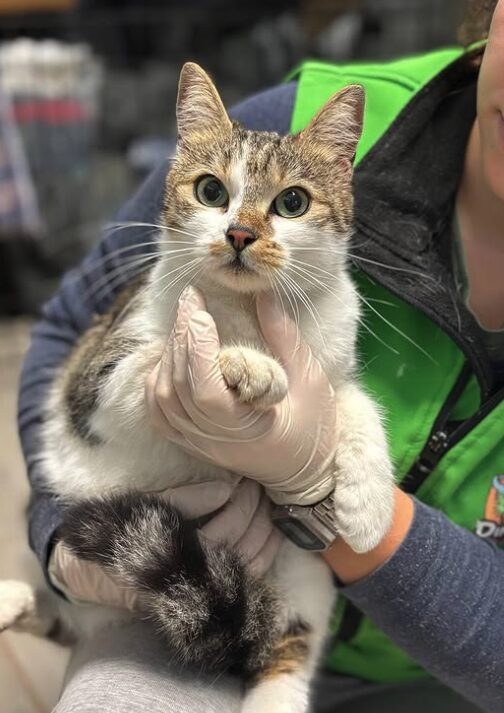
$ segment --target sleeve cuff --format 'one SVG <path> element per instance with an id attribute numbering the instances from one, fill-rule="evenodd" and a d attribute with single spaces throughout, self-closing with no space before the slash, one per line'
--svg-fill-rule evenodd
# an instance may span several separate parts
<path id="1" fill-rule="evenodd" d="M 30 508 L 29 536 L 30 546 L 35 553 L 39 560 L 47 582 L 53 591 L 58 591 L 53 585 L 48 573 L 48 565 L 52 549 L 56 540 L 56 533 L 62 522 L 62 509 L 57 503 L 54 497 L 46 494 L 38 497 L 33 503 Z"/>

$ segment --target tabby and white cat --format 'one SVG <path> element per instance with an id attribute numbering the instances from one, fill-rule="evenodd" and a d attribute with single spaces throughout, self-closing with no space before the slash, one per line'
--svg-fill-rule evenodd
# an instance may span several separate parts
<path id="1" fill-rule="evenodd" d="M 262 581 L 251 577 L 235 552 L 223 546 L 208 548 L 199 542 L 192 523 L 184 523 L 178 512 L 148 492 L 188 483 L 236 476 L 186 454 L 151 429 L 144 400 L 145 380 L 159 360 L 174 321 L 175 309 L 183 284 L 182 276 L 203 291 L 222 343 L 221 366 L 228 383 L 238 355 L 246 371 L 244 382 L 232 383 L 240 399 L 262 406 L 285 395 L 285 375 L 266 350 L 257 322 L 254 296 L 273 287 L 290 293 L 284 304 L 296 313 L 302 335 L 322 365 L 337 395 L 336 516 L 341 536 L 358 552 L 373 548 L 391 525 L 393 475 L 378 409 L 355 382 L 358 297 L 346 269 L 346 247 L 352 225 L 352 162 L 362 127 L 363 89 L 352 85 L 331 98 L 301 134 L 282 137 L 274 133 L 248 131 L 229 119 L 213 83 L 199 66 L 187 63 L 182 70 L 177 107 L 178 135 L 177 153 L 167 179 L 157 262 L 145 279 L 132 286 L 83 336 L 54 383 L 48 406 L 43 452 L 47 485 L 69 508 L 60 536 L 81 557 L 101 564 L 142 593 L 145 608 L 167 640 L 167 655 L 190 665 L 229 670 L 243 676 L 248 684 L 243 704 L 243 713 L 303 713 L 307 710 L 309 682 L 321 650 L 334 597 L 334 583 L 323 560 L 285 541 L 268 576 Z"/>

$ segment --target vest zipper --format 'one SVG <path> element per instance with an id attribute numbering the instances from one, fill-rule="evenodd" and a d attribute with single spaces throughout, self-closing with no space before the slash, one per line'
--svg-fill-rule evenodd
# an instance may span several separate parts
<path id="1" fill-rule="evenodd" d="M 470 379 L 472 372 L 470 364 L 466 361 L 456 381 L 435 420 L 427 442 L 403 480 L 401 486 L 404 491 L 410 493 L 416 492 L 421 485 L 433 470 L 450 447 L 451 440 L 448 425 L 452 412 L 463 393 Z"/>
<path id="2" fill-rule="evenodd" d="M 433 428 L 425 446 L 408 473 L 403 480 L 401 486 L 404 491 L 411 494 L 415 493 L 434 469 L 445 454 L 450 450 L 484 419 L 504 397 L 504 388 L 499 389 L 493 396 L 486 400 L 473 416 L 459 423 L 450 423 L 450 417 L 453 410 L 467 385 L 472 373 L 470 365 L 466 362 L 455 384 L 447 398 L 434 424 Z"/>

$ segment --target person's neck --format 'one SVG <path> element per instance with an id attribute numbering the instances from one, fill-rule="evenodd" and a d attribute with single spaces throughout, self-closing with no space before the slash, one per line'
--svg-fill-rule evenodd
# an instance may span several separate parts
<path id="1" fill-rule="evenodd" d="M 464 171 L 457 197 L 456 211 L 469 281 L 469 306 L 484 327 L 491 329 L 501 329 L 504 324 L 504 282 L 502 278 L 504 271 L 504 201 L 494 194 L 486 182 L 481 162 L 479 129 L 476 121 L 473 127 L 467 148 Z"/>

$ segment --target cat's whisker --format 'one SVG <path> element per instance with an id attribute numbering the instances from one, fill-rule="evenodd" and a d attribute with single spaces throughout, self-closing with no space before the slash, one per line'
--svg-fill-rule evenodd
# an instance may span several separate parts
<path id="1" fill-rule="evenodd" d="M 363 318 L 359 317 L 359 323 L 380 343 L 396 355 L 400 355 L 398 351 L 388 344 L 371 329 L 366 323 Z M 333 289 L 328 285 L 317 280 L 318 284 L 329 294 L 334 297 L 344 306 L 344 303 L 337 291 Z M 306 269 L 304 272 L 307 273 Z"/>
<path id="2" fill-rule="evenodd" d="M 136 221 L 127 221 L 123 222 L 111 223 L 106 224 L 113 230 L 119 230 L 137 227 L 150 227 L 155 229 L 172 231 L 184 235 L 197 239 L 199 236 L 189 231 L 165 224 L 158 224 Z"/>
<path id="3" fill-rule="evenodd" d="M 321 322 L 322 320 L 321 316 L 318 310 L 309 296 L 306 292 L 296 280 L 292 279 L 289 275 L 285 275 L 292 283 L 295 287 L 298 292 L 302 294 L 311 307 L 314 312 L 318 315 Z M 314 319 L 318 329 L 321 337 L 325 346 L 325 339 L 319 325 L 319 322 L 315 318 L 313 311 L 311 314 Z M 292 266 L 289 267 L 292 268 Z M 298 275 L 299 278 L 299 272 Z"/>
<path id="4" fill-rule="evenodd" d="M 323 275 L 328 276 L 332 280 L 336 279 L 334 274 L 322 268 L 317 265 L 300 260 L 296 258 L 290 257 L 289 263 L 305 267 L 310 268 L 310 270 L 316 270 Z"/>
<path id="5" fill-rule="evenodd" d="M 167 256 L 179 253 L 192 251 L 196 252 L 198 247 L 191 242 L 190 247 L 186 247 L 174 249 L 171 247 L 157 252 L 161 257 L 165 255 Z M 178 240 L 174 242 L 175 245 L 180 244 Z M 160 242 L 161 246 L 164 244 Z"/>
<path id="6" fill-rule="evenodd" d="M 162 274 L 155 279 L 151 281 L 150 285 L 151 287 L 159 283 L 164 281 L 168 277 L 174 273 L 182 271 L 187 268 L 192 266 L 198 261 L 204 259 L 201 257 L 196 257 L 188 262 L 184 261 L 181 265 L 179 265 L 171 270 Z"/>
<path id="7" fill-rule="evenodd" d="M 150 262 L 154 260 L 157 256 L 148 256 L 148 257 L 129 259 L 128 264 L 123 264 L 107 273 L 100 278 L 92 282 L 89 288 L 83 293 L 83 299 L 88 300 L 93 296 L 98 303 L 108 292 L 112 297 L 121 283 L 124 282 L 124 287 L 127 284 L 145 269 Z"/>
<path id="8" fill-rule="evenodd" d="M 396 355 L 399 355 L 399 352 L 380 337 L 372 329 L 366 322 L 362 317 L 359 317 L 359 323 L 380 343 Z M 344 303 L 341 297 L 335 289 L 317 279 L 318 284 L 323 287 L 327 293 L 334 297 L 344 306 Z M 358 295 L 359 299 L 363 298 L 359 295 Z M 377 313 L 380 317 L 379 313 Z"/>
<path id="9" fill-rule="evenodd" d="M 389 301 L 376 298 L 372 298 L 368 297 L 366 299 L 371 302 L 389 307 L 396 309 L 400 306 L 396 304 Z M 359 297 L 360 299 L 360 295 L 358 295 Z"/>
<path id="10" fill-rule="evenodd" d="M 393 271 L 399 272 L 412 275 L 416 277 L 423 278 L 437 284 L 438 282 L 435 277 L 427 273 L 422 272 L 418 270 L 389 265 L 364 257 L 355 255 L 349 252 L 348 257 L 352 259 L 356 263 L 363 262 L 387 269 Z"/>
<path id="11" fill-rule="evenodd" d="M 181 294 L 191 283 L 194 280 L 198 277 L 205 268 L 206 264 L 205 260 L 203 258 L 202 265 L 194 274 L 190 276 L 186 282 L 185 282 L 180 291 Z"/>
<path id="12" fill-rule="evenodd" d="M 347 251 L 341 251 L 333 246 L 321 248 L 315 247 L 290 247 L 289 251 L 301 251 L 324 252 L 324 253 L 331 252 L 339 257 L 343 257 L 347 256 L 356 263 L 363 262 L 394 271 L 409 274 L 429 280 L 437 285 L 438 281 L 437 279 L 431 275 L 418 270 L 389 265 L 367 258 L 357 255 Z M 316 265 L 309 265 L 312 267 L 323 272 L 326 272 Z"/>
<path id="13" fill-rule="evenodd" d="M 384 322 L 388 326 L 416 348 L 434 363 L 436 363 L 433 357 L 408 335 L 401 330 L 385 317 L 374 307 L 373 307 L 368 299 L 357 293 L 360 300 Z M 321 281 L 315 275 L 309 275 L 318 285 L 327 290 L 327 292 L 339 299 L 339 296 L 335 290 Z M 377 336 L 365 322 L 362 318 L 359 322 L 371 333 L 377 338 Z M 383 339 L 379 338 L 380 343 L 381 343 L 396 354 L 398 354 L 397 350 L 396 350 L 386 343 Z M 303 273 L 308 276 L 310 272 L 303 268 L 297 267 L 298 270 L 303 270 Z"/>
<path id="14" fill-rule="evenodd" d="M 375 339 L 387 349 L 395 355 L 398 356 L 400 355 L 400 352 L 389 344 L 374 331 L 366 322 L 363 318 L 359 318 L 359 324 Z"/>
<path id="15" fill-rule="evenodd" d="M 100 278 L 92 283 L 92 288 L 85 293 L 85 297 L 87 298 L 94 294 L 96 298 L 101 299 L 107 292 L 108 287 L 112 296 L 124 279 L 125 283 L 134 278 L 144 270 L 150 269 L 152 266 L 147 264 L 158 260 L 162 255 L 156 252 L 143 256 L 135 256 L 123 258 L 121 264 L 116 268 L 106 273 Z M 174 253 L 183 252 L 193 253 L 193 248 L 184 248 L 184 251 L 173 251 Z M 172 260 L 180 255 L 170 255 L 164 260 Z M 103 286 L 103 294 L 99 294 L 99 287 Z"/>
<path id="16" fill-rule="evenodd" d="M 323 288 L 327 287 L 326 283 L 323 282 L 316 276 L 305 268 L 298 265 L 297 261 L 292 261 L 292 264 L 289 265 L 289 268 L 296 271 L 302 277 L 310 284 L 315 287 L 319 285 Z M 335 278 L 329 274 L 331 273 L 325 273 L 330 276 L 334 279 Z"/>
<path id="17" fill-rule="evenodd" d="M 389 320 L 385 317 L 363 297 L 360 294 L 360 299 L 365 303 L 370 310 L 374 313 L 386 324 L 394 331 L 401 336 L 408 342 L 417 349 L 425 356 L 435 365 L 439 364 L 429 353 L 414 340 L 401 330 L 397 327 Z"/>
<path id="18" fill-rule="evenodd" d="M 178 272 L 180 273 L 159 291 L 154 297 L 155 299 L 159 299 L 180 280 L 187 276 L 193 269 L 201 264 L 206 259 L 203 257 L 198 257 L 164 274 L 152 282 L 151 286 L 159 282 L 164 280 L 171 275 Z"/>
<path id="19" fill-rule="evenodd" d="M 368 240 L 356 243 L 352 240 L 351 242 L 345 241 L 340 250 L 338 243 L 333 242 L 328 246 L 323 247 L 311 246 L 290 246 L 288 250 L 295 251 L 315 251 L 326 252 L 329 250 L 334 253 L 343 255 L 344 257 L 347 253 L 347 246 L 350 245 L 354 248 L 360 249 L 366 246 L 370 241 Z"/>
<path id="20" fill-rule="evenodd" d="M 290 299 L 289 297 L 291 289 L 287 283 L 283 284 L 282 282 L 279 284 L 283 285 L 284 292 L 289 299 L 289 303 L 293 305 L 293 317 L 296 328 L 296 335 L 295 352 L 297 352 L 300 347 L 301 343 L 301 316 L 299 304 L 294 295 Z"/>
<path id="21" fill-rule="evenodd" d="M 295 351 L 298 350 L 301 342 L 300 323 L 300 315 L 299 306 L 295 298 L 290 296 L 289 289 L 287 285 L 283 284 L 283 280 L 279 280 L 279 286 L 285 294 L 291 308 L 292 313 L 294 322 L 296 329 L 296 336 Z M 284 311 L 284 329 L 286 329 L 286 325 L 287 311 Z"/>
<path id="22" fill-rule="evenodd" d="M 285 272 L 281 272 L 283 273 L 279 273 L 279 277 L 286 290 L 286 294 L 290 294 L 292 296 L 294 313 L 297 317 L 299 324 L 300 320 L 300 312 L 299 308 L 298 299 L 306 308 L 306 305 L 300 297 L 296 284 L 293 280 L 289 279 Z"/>
<path id="23" fill-rule="evenodd" d="M 170 259 L 178 259 L 184 261 L 176 268 L 170 272 L 164 274 L 159 276 L 154 280 L 151 281 L 151 285 L 155 284 L 162 280 L 167 276 L 171 274 L 177 269 L 186 267 L 189 264 L 186 259 L 192 254 L 196 256 L 193 260 L 189 261 L 192 263 L 196 259 L 204 259 L 204 257 L 198 254 L 198 251 L 194 248 L 190 249 L 184 249 L 188 251 L 184 254 L 172 254 L 172 251 L 167 251 L 166 255 L 160 255 L 160 257 L 163 257 L 163 262 L 167 261 Z"/>
<path id="24" fill-rule="evenodd" d="M 293 280 L 284 270 L 282 276 L 290 285 L 293 292 L 304 305 L 312 318 L 317 328 L 319 335 L 324 346 L 324 349 L 326 346 L 326 341 L 318 320 L 316 314 L 321 319 L 319 312 L 307 294 L 295 280 Z"/>
<path id="25" fill-rule="evenodd" d="M 277 284 L 276 274 L 271 269 L 267 269 L 267 274 L 269 282 L 273 291 L 279 300 L 284 318 L 284 329 L 286 332 L 287 326 L 287 322 L 288 312 L 284 304 L 280 289 L 285 293 L 288 299 L 289 297 L 285 289 L 281 284 Z M 297 350 L 300 343 L 299 320 L 299 309 L 296 302 L 294 300 L 295 310 L 293 308 L 292 302 L 289 301 L 291 305 L 292 314 L 297 333 L 295 349 Z"/>
<path id="26" fill-rule="evenodd" d="M 319 280 L 317 276 L 312 273 L 311 269 L 317 269 L 321 274 L 329 276 L 333 281 L 335 276 L 331 273 L 307 262 L 297 260 L 291 257 L 290 260 L 291 265 L 294 265 L 308 277 L 313 279 L 318 284 L 324 288 L 328 287 L 327 284 Z M 370 301 L 381 304 L 393 307 L 398 306 L 393 303 L 388 301 L 371 298 L 365 298 Z M 310 268 L 309 270 L 305 268 Z"/>
<path id="27" fill-rule="evenodd" d="M 297 266 L 301 269 L 300 265 L 305 265 L 311 268 L 313 267 L 328 276 L 334 281 L 334 275 L 326 270 L 322 270 L 322 269 L 303 261 L 294 259 L 291 256 L 290 261 L 291 263 Z M 366 299 L 377 304 L 381 304 L 398 309 L 398 305 L 393 302 L 389 302 L 388 300 L 384 300 L 378 299 L 374 297 L 366 297 Z M 310 274 L 310 277 L 316 277 L 316 275 L 312 275 L 309 270 L 305 270 L 307 274 Z M 326 283 L 319 282 L 319 284 L 324 285 L 324 287 L 327 287 Z"/>
<path id="28" fill-rule="evenodd" d="M 97 267 L 102 267 L 116 258 L 120 259 L 132 257 L 142 257 L 149 255 L 158 254 L 158 251 L 146 251 L 142 250 L 138 255 L 124 255 L 122 254 L 144 246 L 158 245 L 158 241 L 150 241 L 152 242 L 142 243 L 115 250 L 100 258 L 93 259 L 92 263 L 88 264 L 83 264 L 75 267 L 69 275 L 72 282 L 86 277 L 96 271 Z M 66 275 L 65 280 L 69 279 Z"/>
<path id="29" fill-rule="evenodd" d="M 186 279 L 180 290 L 180 295 L 200 273 L 203 269 L 205 265 L 204 259 L 200 257 L 200 261 L 188 269 L 183 271 L 180 275 L 173 279 L 169 285 L 163 290 L 154 295 L 153 299 L 156 300 L 160 298 L 164 292 L 172 287 L 180 280 Z M 167 322 L 169 323 L 173 317 L 175 320 L 178 307 L 178 300 L 173 300 L 166 317 Z M 204 264 L 198 269 L 200 262 Z"/>
<path id="30" fill-rule="evenodd" d="M 65 280 L 75 281 L 95 271 L 97 267 L 106 265 L 109 262 L 114 260 L 125 253 L 147 247 L 154 246 L 159 249 L 149 251 L 143 251 L 137 256 L 130 257 L 143 257 L 149 254 L 156 255 L 160 255 L 159 247 L 163 245 L 189 245 L 194 248 L 194 242 L 185 242 L 177 240 L 172 241 L 158 240 L 154 240 L 128 245 L 111 251 L 101 258 L 94 259 L 92 263 L 88 265 L 82 265 L 75 268 L 74 274 L 70 274 L 70 278 L 66 277 Z"/>
<path id="31" fill-rule="evenodd" d="M 346 257 L 347 253 L 346 249 L 340 250 L 334 246 L 327 247 L 307 246 L 289 246 L 289 252 L 322 252 L 326 254 L 329 252 L 338 256 Z"/>
<path id="32" fill-rule="evenodd" d="M 296 328 L 299 333 L 300 323 L 300 315 L 299 306 L 297 302 L 293 297 L 291 298 L 289 291 L 280 278 L 279 281 L 279 287 L 281 287 L 289 303 L 291 310 L 292 316 L 295 322 Z M 277 277 L 281 278 L 282 273 L 277 273 Z"/>
<path id="33" fill-rule="evenodd" d="M 185 254 L 194 252 L 194 248 L 184 248 L 182 249 L 168 252 L 164 255 L 158 252 L 143 256 L 134 256 L 123 258 L 123 262 L 117 267 L 107 273 L 92 283 L 91 288 L 84 293 L 85 300 L 94 294 L 97 299 L 101 299 L 103 295 L 98 296 L 100 288 L 115 288 L 120 284 L 123 277 L 127 282 L 135 277 L 143 270 L 139 270 L 131 275 L 131 271 L 137 267 L 147 267 L 150 262 L 157 260 L 161 257 L 166 261 L 181 257 L 180 252 Z"/>
<path id="34" fill-rule="evenodd" d="M 114 224 L 108 223 L 103 225 L 101 229 L 107 236 L 107 237 L 115 233 L 131 228 L 149 228 L 149 230 L 142 230 L 140 234 L 150 236 L 155 235 L 157 236 L 155 242 L 156 242 L 160 239 L 159 234 L 158 228 L 147 225 L 135 224 L 131 225 L 126 223 L 122 224 Z M 126 238 L 130 240 L 132 238 Z"/>

